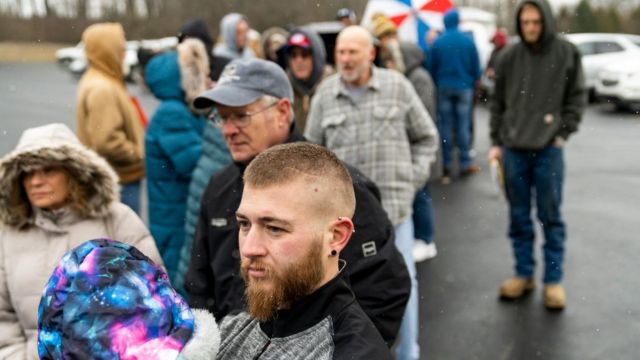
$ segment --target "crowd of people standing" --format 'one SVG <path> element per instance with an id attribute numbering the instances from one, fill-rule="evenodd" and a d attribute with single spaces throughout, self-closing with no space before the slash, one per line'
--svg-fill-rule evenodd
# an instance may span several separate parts
<path id="1" fill-rule="evenodd" d="M 218 358 L 389 358 L 418 359 L 425 356 L 418 343 L 420 323 L 417 263 L 437 256 L 429 183 L 436 179 L 445 185 L 480 171 L 472 149 L 474 96 L 483 72 L 473 39 L 458 30 L 459 13 L 454 7 L 444 15 L 444 32 L 430 35 L 428 51 L 399 39 L 397 26 L 384 14 L 375 14 L 368 29 L 357 25 L 354 11 L 340 8 L 336 16 L 345 26 L 335 39 L 335 64 L 329 64 L 324 40 L 309 27 L 270 28 L 259 46 L 250 46 L 248 17 L 234 12 L 221 19 L 217 45 L 203 20 L 191 19 L 180 28 L 176 48 L 151 56 L 145 64 L 144 84 L 160 102 L 147 124 L 124 86 L 122 68 L 126 38 L 121 24 L 105 23 L 90 25 L 82 35 L 90 67 L 78 85 L 76 134 L 61 123 L 26 130 L 14 151 L 0 159 L 0 178 L 5 190 L 0 198 L 0 359 L 56 358 L 99 350 L 89 344 L 99 338 L 101 356 L 169 353 L 189 359 L 202 336 L 212 336 Z M 567 298 L 561 285 L 565 235 L 560 209 L 564 168 L 562 147 L 579 125 L 585 94 L 579 55 L 573 46 L 556 36 L 548 3 L 544 0 L 525 0 L 519 4 L 515 23 L 521 42 L 492 55 L 486 74 L 496 83 L 491 102 L 491 148 L 488 158 L 502 163 L 510 209 L 510 231 L 515 261 L 515 275 L 499 287 L 501 298 L 517 299 L 534 288 L 532 195 L 544 230 L 544 305 L 551 310 L 563 309 Z M 146 331 L 132 344 L 115 335 L 96 334 L 97 330 L 138 321 Z M 139 218 L 142 179 L 147 183 L 149 231 Z M 113 310 L 135 298 L 144 303 L 144 315 Z M 59 314 L 65 309 L 77 309 L 78 324 Z M 501 32 L 493 40 L 502 45 L 505 38 Z M 216 320 L 209 319 L 194 309 L 203 309 Z M 566 60 L 548 70 L 558 56 Z"/>

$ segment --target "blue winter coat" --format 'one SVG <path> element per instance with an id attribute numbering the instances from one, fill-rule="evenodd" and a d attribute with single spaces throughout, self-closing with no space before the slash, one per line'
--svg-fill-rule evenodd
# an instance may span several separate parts
<path id="1" fill-rule="evenodd" d="M 150 122 L 145 138 L 145 162 L 148 187 L 150 229 L 172 281 L 176 271 L 180 252 L 185 239 L 184 226 L 188 190 L 194 168 L 201 154 L 202 144 L 202 134 L 206 119 L 191 112 L 184 100 L 185 96 L 181 84 L 181 74 L 176 51 L 154 57 L 148 64 L 145 71 L 145 80 L 149 88 L 161 102 Z"/>
<path id="2" fill-rule="evenodd" d="M 446 31 L 436 39 L 429 51 L 427 58 L 427 68 L 433 79 L 438 89 L 446 88 L 449 89 L 469 89 L 474 88 L 475 82 L 481 77 L 481 70 L 478 52 L 471 36 L 462 32 L 458 29 L 459 21 L 459 12 L 454 9 L 447 12 L 444 17 Z"/>
<path id="3" fill-rule="evenodd" d="M 176 289 L 182 290 L 184 285 L 184 277 L 187 272 L 191 258 L 192 245 L 199 216 L 202 195 L 211 178 L 214 174 L 231 162 L 231 158 L 227 147 L 220 131 L 211 121 L 205 126 L 202 149 L 202 154 L 193 173 L 193 175 L 189 189 L 185 222 L 185 232 L 186 232 L 184 244 L 180 254 L 178 269 L 173 284 Z"/>

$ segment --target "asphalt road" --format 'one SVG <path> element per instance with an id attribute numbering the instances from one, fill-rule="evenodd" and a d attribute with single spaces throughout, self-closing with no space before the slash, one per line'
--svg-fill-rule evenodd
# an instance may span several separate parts
<path id="1" fill-rule="evenodd" d="M 637 340 L 640 333 L 640 282 L 637 277 L 640 272 L 640 132 L 640 114 L 613 112 L 609 105 L 598 105 L 587 108 L 580 131 L 568 143 L 566 150 L 566 177 L 563 208 L 568 231 L 565 285 L 568 293 L 568 307 L 561 313 L 546 312 L 542 304 L 541 286 L 527 298 L 517 303 L 505 303 L 497 300 L 497 290 L 500 282 L 511 275 L 513 261 L 507 236 L 507 205 L 498 196 L 491 182 L 485 156 L 488 147 L 487 130 L 488 114 L 482 106 L 476 109 L 476 138 L 477 162 L 484 170 L 475 176 L 446 186 L 433 184 L 431 188 L 435 206 L 436 240 L 439 253 L 436 258 L 418 265 L 421 305 L 421 345 L 425 359 L 636 359 L 640 357 L 640 346 Z M 14 148 L 23 129 L 52 122 L 63 122 L 75 129 L 74 103 L 77 80 L 53 64 L 0 64 L 0 156 Z M 130 91 L 139 97 L 150 116 L 157 102 L 135 85 Z"/>

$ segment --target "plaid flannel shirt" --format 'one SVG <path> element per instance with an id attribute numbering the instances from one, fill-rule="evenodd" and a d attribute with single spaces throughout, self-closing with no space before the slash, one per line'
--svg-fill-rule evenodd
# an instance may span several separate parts
<path id="1" fill-rule="evenodd" d="M 366 91 L 356 104 L 353 100 L 338 74 L 328 77 L 320 86 L 313 98 L 305 133 L 308 140 L 325 146 L 333 151 L 340 159 L 356 167 L 376 183 L 381 191 L 383 206 L 394 225 L 398 225 L 412 214 L 412 205 L 416 192 L 424 186 L 429 177 L 430 165 L 435 159 L 439 140 L 437 130 L 432 120 L 409 81 L 399 72 L 372 67 L 372 75 L 366 87 Z"/>

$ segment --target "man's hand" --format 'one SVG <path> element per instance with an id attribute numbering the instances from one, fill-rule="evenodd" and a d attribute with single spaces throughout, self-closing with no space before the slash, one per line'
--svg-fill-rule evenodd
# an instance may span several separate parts
<path id="1" fill-rule="evenodd" d="M 489 151 L 488 154 L 488 158 L 489 162 L 493 161 L 494 160 L 501 160 L 502 156 L 502 151 L 501 147 L 497 146 L 492 146 Z"/>

